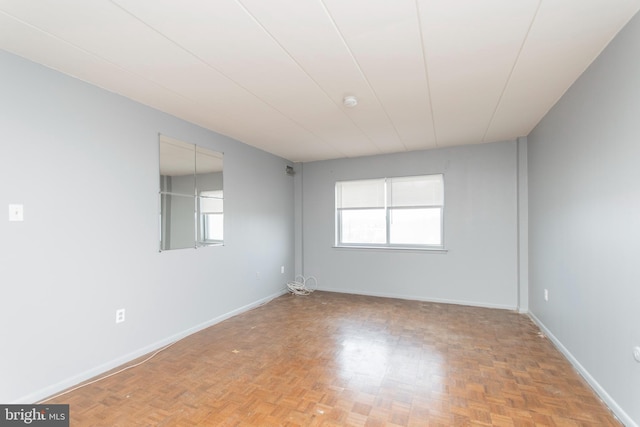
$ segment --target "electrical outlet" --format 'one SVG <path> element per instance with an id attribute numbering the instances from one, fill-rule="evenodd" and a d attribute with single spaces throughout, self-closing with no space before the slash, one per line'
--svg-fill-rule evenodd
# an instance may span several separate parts
<path id="1" fill-rule="evenodd" d="M 544 289 L 544 299 L 545 301 L 549 301 L 549 294 L 548 289 Z"/>
<path id="2" fill-rule="evenodd" d="M 260 273 L 258 270 L 256 273 L 256 278 L 259 279 L 260 279 Z"/>
<path id="3" fill-rule="evenodd" d="M 633 355 L 635 360 L 640 363 L 640 346 L 635 346 L 633 350 Z"/>
<path id="4" fill-rule="evenodd" d="M 116 318 L 115 320 L 116 324 L 119 323 L 121 323 L 125 321 L 125 309 L 123 308 L 121 309 L 116 310 Z"/>
<path id="5" fill-rule="evenodd" d="M 282 265 L 280 270 L 282 275 L 283 273 L 284 275 L 285 269 L 285 267 L 283 266 Z"/>

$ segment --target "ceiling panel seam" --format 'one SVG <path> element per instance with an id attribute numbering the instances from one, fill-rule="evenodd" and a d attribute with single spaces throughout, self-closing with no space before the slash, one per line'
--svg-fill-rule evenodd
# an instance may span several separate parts
<path id="1" fill-rule="evenodd" d="M 35 8 L 31 2 L 0 0 L 0 48 L 86 83 L 229 136 L 282 157 L 304 161 L 361 156 L 505 140 L 528 134 L 640 9 L 640 0 L 533 0 L 441 1 L 433 0 L 346 0 L 272 0 L 221 0 L 217 2 L 187 1 L 190 6 L 170 0 L 148 3 L 137 0 L 98 0 L 81 4 L 76 1 L 45 1 Z M 357 94 L 361 104 L 355 109 L 345 109 L 343 97 Z"/>
<path id="2" fill-rule="evenodd" d="M 336 106 L 341 113 L 345 115 L 345 116 L 378 151 L 381 152 L 380 148 L 348 114 L 345 114 L 341 106 L 334 101 L 331 97 L 324 89 L 310 74 L 278 40 L 248 9 L 240 0 L 234 0 L 254 22 L 257 25 L 270 37 L 272 41 L 280 47 L 280 48 L 289 58 L 314 84 L 327 98 L 330 102 Z M 331 144 L 327 143 L 330 146 L 340 152 L 342 152 Z"/>
<path id="3" fill-rule="evenodd" d="M 35 31 L 43 34 L 66 45 L 79 52 L 111 66 L 126 74 L 130 75 L 145 81 L 151 85 L 161 89 L 201 109 L 206 109 L 206 106 L 200 102 L 161 84 L 141 74 L 132 71 L 97 54 L 79 46 L 61 37 L 19 18 L 4 10 L 0 10 L 1 14 Z M 62 73 L 112 93 L 114 93 L 148 106 L 154 109 L 159 110 L 158 106 L 147 102 L 137 97 L 132 97 L 125 93 L 111 87 L 102 85 L 96 82 L 46 64 L 42 64 L 50 68 L 56 70 Z M 187 117 L 182 117 L 184 119 L 203 126 L 205 125 Z M 227 133 L 219 132 L 228 136 Z M 162 111 L 173 114 L 165 110 Z M 175 117 L 180 117 L 177 113 Z"/>
<path id="4" fill-rule="evenodd" d="M 361 76 L 373 94 L 375 98 L 394 130 L 405 151 L 409 151 L 400 134 L 394 122 L 381 101 L 376 91 L 364 72 L 360 64 L 338 26 L 333 16 L 327 7 L 323 0 L 319 0 L 319 2 L 329 19 L 331 23 L 348 52 Z"/>
<path id="5" fill-rule="evenodd" d="M 538 4 L 528 27 L 517 54 L 504 85 L 502 90 L 491 115 L 489 122 L 482 137 L 482 142 L 489 142 L 485 140 L 492 125 L 498 110 L 511 81 L 514 72 L 529 37 L 529 35 L 536 21 L 542 2 L 542 0 L 538 0 Z M 524 135 L 516 135 L 520 137 Z"/>
<path id="6" fill-rule="evenodd" d="M 617 27 L 617 31 L 613 32 L 609 38 L 605 40 L 600 49 L 596 51 L 591 60 L 585 62 L 584 66 L 581 71 L 577 75 L 579 78 L 591 65 L 595 59 L 599 56 L 622 29 L 633 17 L 639 11 L 637 10 L 629 17 L 623 18 Z M 547 114 L 574 84 L 572 83 L 565 88 L 562 92 L 558 93 L 556 98 L 549 104 L 548 108 L 543 111 L 541 111 L 539 117 L 536 118 L 533 125 L 528 129 L 524 136 L 528 135 L 533 129 Z"/>
<path id="7" fill-rule="evenodd" d="M 46 35 L 67 45 L 76 50 L 108 64 L 128 74 L 144 80 L 157 87 L 167 91 L 189 102 L 199 105 L 198 102 L 190 98 L 140 74 L 136 73 L 121 66 L 93 52 L 87 50 L 56 35 L 23 20 L 1 9 L 0 13 L 17 22 L 36 31 Z M 57 70 L 66 74 L 95 86 L 100 87 L 112 93 L 117 93 L 113 89 L 99 86 L 91 81 L 85 80 L 75 75 L 67 73 L 61 70 Z M 128 98 L 128 95 L 121 94 L 124 96 Z M 53 69 L 53 67 L 48 67 Z"/>
<path id="8" fill-rule="evenodd" d="M 257 25 L 271 38 L 290 59 L 315 85 L 327 98 L 331 103 L 335 105 L 338 109 L 367 139 L 378 151 L 380 153 L 382 152 L 381 148 L 377 145 L 363 129 L 353 120 L 351 116 L 345 113 L 342 104 L 338 104 L 334 100 L 317 81 L 295 58 L 284 45 L 280 43 L 278 39 L 255 17 L 242 2 L 241 0 L 234 0 L 254 22 Z"/>
<path id="9" fill-rule="evenodd" d="M 427 87 L 428 99 L 429 106 L 433 132 L 434 142 L 437 148 L 439 147 L 433 106 L 432 100 L 430 80 L 429 76 L 428 65 L 426 57 L 426 47 L 424 42 L 423 25 L 422 27 L 421 11 L 419 5 L 419 0 L 415 0 L 415 4 L 417 17 L 420 40 L 425 77 Z"/>
<path id="10" fill-rule="evenodd" d="M 346 157 L 345 153 L 337 147 L 330 143 L 302 124 L 292 118 L 263 98 L 235 80 L 222 71 L 179 43 L 169 37 L 165 34 L 146 22 L 142 19 L 124 7 L 113 0 L 108 0 L 114 5 L 162 37 L 199 61 L 204 65 L 218 73 L 244 91 L 257 99 L 265 105 L 274 110 L 284 118 L 288 120 L 315 137 L 337 152 Z"/>

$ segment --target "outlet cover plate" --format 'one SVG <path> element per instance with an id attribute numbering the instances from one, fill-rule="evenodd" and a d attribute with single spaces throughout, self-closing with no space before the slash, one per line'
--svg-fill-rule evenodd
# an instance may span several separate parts
<path id="1" fill-rule="evenodd" d="M 125 321 L 125 309 L 120 309 L 116 310 L 116 317 L 115 322 L 117 323 L 121 323 Z"/>

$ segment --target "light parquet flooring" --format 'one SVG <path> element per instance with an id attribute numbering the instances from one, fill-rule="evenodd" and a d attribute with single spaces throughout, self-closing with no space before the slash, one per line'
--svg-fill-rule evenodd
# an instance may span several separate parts
<path id="1" fill-rule="evenodd" d="M 516 426 L 621 426 L 589 387 L 527 316 L 502 310 L 321 292 L 304 297 L 287 295 L 190 336 L 162 352 L 144 364 L 50 401 L 70 404 L 71 426 Z"/>

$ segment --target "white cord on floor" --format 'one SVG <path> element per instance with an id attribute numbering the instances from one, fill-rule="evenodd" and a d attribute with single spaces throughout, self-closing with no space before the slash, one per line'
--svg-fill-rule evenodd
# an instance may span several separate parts
<path id="1" fill-rule="evenodd" d="M 53 396 L 48 397 L 41 401 L 35 403 L 38 404 L 46 402 L 67 394 L 79 389 L 116 375 L 130 369 L 141 365 L 155 357 L 156 355 L 172 346 L 178 342 L 186 338 L 187 337 L 183 337 L 157 350 L 152 354 L 150 356 L 139 362 L 129 366 L 127 366 L 117 371 L 107 375 L 100 377 L 88 382 L 79 385 L 73 388 L 64 391 L 60 393 Z M 270 301 L 265 301 L 250 310 L 253 310 L 264 305 Z"/>
<path id="2" fill-rule="evenodd" d="M 287 288 L 289 292 L 295 295 L 308 295 L 317 289 L 317 280 L 314 276 L 310 276 L 306 278 L 300 275 L 295 277 L 295 280 L 287 283 Z M 311 289 L 308 285 L 313 281 L 313 286 Z"/>
<path id="3" fill-rule="evenodd" d="M 150 360 L 154 357 L 159 353 L 167 349 L 179 341 L 175 341 L 159 349 L 145 359 L 139 362 L 129 366 L 123 368 L 117 371 L 107 375 L 98 378 L 89 382 L 84 383 L 75 387 L 62 392 L 56 395 L 49 397 L 42 401 L 38 402 L 38 404 L 49 401 L 79 389 L 95 383 L 123 372 L 130 369 L 141 365 Z"/>

